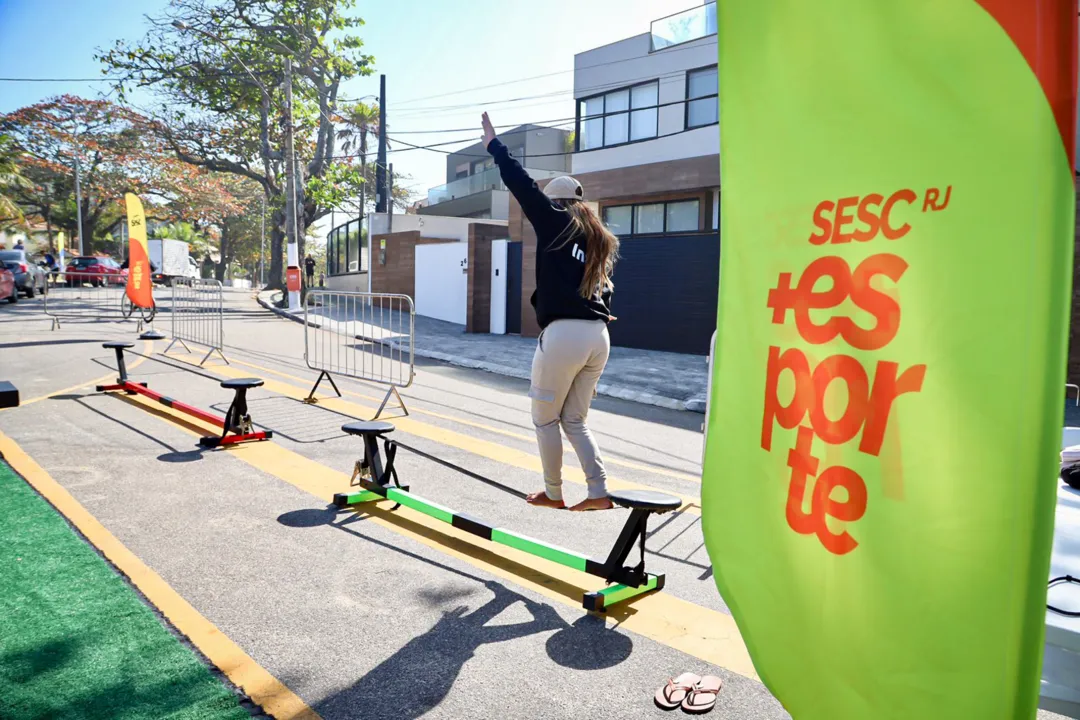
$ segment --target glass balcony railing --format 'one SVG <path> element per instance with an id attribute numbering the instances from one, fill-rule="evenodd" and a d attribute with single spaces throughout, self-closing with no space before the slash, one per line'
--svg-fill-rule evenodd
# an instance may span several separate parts
<path id="1" fill-rule="evenodd" d="M 476 174 L 461 178 L 428 190 L 428 205 L 432 205 L 490 190 L 506 190 L 497 167 L 493 167 Z M 537 180 L 555 177 L 563 173 L 546 170 L 528 169 L 529 174 Z"/>
<path id="2" fill-rule="evenodd" d="M 651 51 L 654 52 L 665 48 L 717 34 L 717 19 L 716 2 L 714 0 L 705 4 L 652 22 L 651 27 Z"/>

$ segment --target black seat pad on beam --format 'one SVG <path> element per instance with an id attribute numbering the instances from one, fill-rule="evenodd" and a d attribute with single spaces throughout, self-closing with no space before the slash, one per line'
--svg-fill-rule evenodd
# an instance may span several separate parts
<path id="1" fill-rule="evenodd" d="M 258 378 L 238 378 L 234 379 L 229 379 L 221 382 L 221 387 L 229 389 L 249 389 L 259 387 L 263 385 L 264 381 Z"/>
<path id="2" fill-rule="evenodd" d="M 657 513 L 665 513 L 678 509 L 682 503 L 678 497 L 659 492 L 640 490 L 622 490 L 609 492 L 608 496 L 614 504 L 627 508 L 648 510 Z"/>
<path id="3" fill-rule="evenodd" d="M 123 348 L 125 349 L 134 347 L 134 342 L 114 341 L 102 343 L 102 347 L 108 349 Z"/>
<path id="4" fill-rule="evenodd" d="M 346 433 L 352 435 L 370 435 L 381 436 L 394 431 L 395 427 L 392 423 L 384 421 L 357 421 L 348 423 L 342 426 L 341 430 Z"/>

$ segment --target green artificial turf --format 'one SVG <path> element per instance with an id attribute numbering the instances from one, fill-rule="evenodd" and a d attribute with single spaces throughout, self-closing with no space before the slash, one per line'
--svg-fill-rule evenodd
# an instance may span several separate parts
<path id="1" fill-rule="evenodd" d="M 3 461 L 0 459 L 0 719 L 19 720 L 39 718 L 122 720 L 167 718 L 209 720 L 251 718 L 236 695 L 217 679 L 191 649 L 181 643 L 118 573 L 69 527 L 62 517 Z"/>

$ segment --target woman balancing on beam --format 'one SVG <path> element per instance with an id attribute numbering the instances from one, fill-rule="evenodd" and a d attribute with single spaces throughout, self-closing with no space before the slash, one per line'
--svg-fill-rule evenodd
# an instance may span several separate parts
<path id="1" fill-rule="evenodd" d="M 607 497 L 606 472 L 595 440 L 585 423 L 594 392 L 608 360 L 610 345 L 607 323 L 615 319 L 609 311 L 613 287 L 611 276 L 620 243 L 583 200 L 583 186 L 570 176 L 556 177 L 542 191 L 498 139 L 486 112 L 482 115 L 483 140 L 500 170 L 501 177 L 534 228 L 537 239 L 536 288 L 531 299 L 541 331 L 532 363 L 530 396 L 532 413 L 544 474 L 545 490 L 527 496 L 529 504 L 564 509 L 561 473 L 563 454 L 560 425 L 570 440 L 587 479 L 588 498 L 569 509 L 575 511 L 611 509 L 612 503 Z"/>

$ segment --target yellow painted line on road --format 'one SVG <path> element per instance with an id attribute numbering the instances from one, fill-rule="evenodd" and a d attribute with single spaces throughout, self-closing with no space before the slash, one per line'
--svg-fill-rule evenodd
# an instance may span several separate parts
<path id="1" fill-rule="evenodd" d="M 275 678 L 193 607 L 162 578 L 144 563 L 114 536 L 63 487 L 57 482 L 10 438 L 0 432 L 0 455 L 75 527 L 146 596 L 148 600 L 220 670 L 268 713 L 279 720 L 319 720 L 320 716 L 283 684 Z"/>
<path id="2" fill-rule="evenodd" d="M 371 522 L 434 549 L 457 558 L 500 578 L 519 584 L 558 602 L 580 609 L 582 592 L 595 590 L 605 586 L 601 579 L 508 547 L 499 546 L 497 552 L 474 536 L 430 517 L 403 507 L 394 512 L 378 506 L 356 506 L 355 511 L 369 515 Z M 715 665 L 750 678 L 758 678 L 734 620 L 730 615 L 698 605 L 660 591 L 612 608 L 605 616 L 609 622 Z M 219 453 L 225 453 L 330 504 L 335 493 L 349 491 L 349 476 L 269 441 L 261 441 L 228 446 L 208 453 L 208 459 Z M 140 396 L 115 395 L 122 401 L 143 407 L 157 417 L 177 426 L 198 437 L 213 429 L 182 414 Z"/>
<path id="3" fill-rule="evenodd" d="M 52 391 L 44 395 L 25 400 L 21 400 L 19 407 L 29 405 L 58 395 L 62 395 L 88 386 L 109 383 L 115 380 L 115 371 L 104 376 L 69 387 L 58 390 Z M 145 357 L 137 356 L 135 360 L 127 364 L 127 369 L 130 371 L 145 361 Z M 152 341 L 144 341 L 143 349 L 144 355 L 152 350 Z M 7 410 L 12 410 L 16 408 L 7 408 Z"/>
<path id="4" fill-rule="evenodd" d="M 395 417 L 392 422 L 401 432 L 462 450 L 505 464 L 534 472 L 542 476 L 543 470 L 539 457 L 523 451 L 418 421 L 410 417 Z M 336 397 L 321 398 L 318 405 L 357 418 L 367 418 L 374 414 L 375 408 L 364 406 Z M 307 392 L 301 388 L 274 380 L 263 378 L 266 390 L 299 400 L 307 398 Z M 645 490 L 658 491 L 655 487 L 609 477 L 606 484 L 610 490 Z M 680 498 L 682 512 L 700 516 L 699 500 L 663 490 L 661 491 Z M 580 485 L 586 485 L 584 473 L 578 468 L 564 467 L 563 480 Z M 230 366 L 214 367 L 216 374 L 236 378 L 249 376 L 244 370 Z M 178 357 L 167 355 L 171 359 L 184 361 Z"/>
<path id="5" fill-rule="evenodd" d="M 410 408 L 410 413 L 438 418 L 524 441 L 535 442 L 535 436 L 522 434 L 469 420 L 421 408 Z M 666 476 L 685 481 L 700 483 L 701 479 L 697 476 L 613 457 L 609 454 L 605 459 L 605 464 L 620 466 Z M 230 362 L 264 372 L 302 383 L 308 382 L 303 378 L 233 358 Z M 376 402 L 381 402 L 382 398 L 346 390 L 343 394 Z M 410 396 L 422 403 L 423 399 Z"/>

